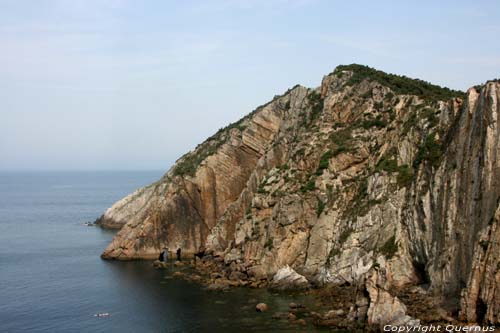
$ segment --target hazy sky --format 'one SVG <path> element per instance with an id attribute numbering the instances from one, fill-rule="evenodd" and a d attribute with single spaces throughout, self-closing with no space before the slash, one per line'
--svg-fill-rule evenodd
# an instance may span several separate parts
<path id="1" fill-rule="evenodd" d="M 322 76 L 332 71 L 337 64 L 361 63 L 387 71 L 419 78 L 461 90 L 491 78 L 500 77 L 500 1 L 395 1 L 236 0 L 232 1 L 36 0 L 0 0 L 0 169 L 167 169 L 177 158 L 223 126 L 237 119 L 297 83 L 312 87 L 320 85 Z"/>

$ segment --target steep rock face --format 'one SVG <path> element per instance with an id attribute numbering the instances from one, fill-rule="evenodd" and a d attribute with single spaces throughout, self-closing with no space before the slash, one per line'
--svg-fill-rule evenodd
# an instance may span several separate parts
<path id="1" fill-rule="evenodd" d="M 404 308 L 390 293 L 391 288 L 427 282 L 433 294 L 445 297 L 458 307 L 462 289 L 462 312 L 465 319 L 498 323 L 498 296 L 496 291 L 498 251 L 494 246 L 497 235 L 497 220 L 492 219 L 500 196 L 498 105 L 500 83 L 494 81 L 469 90 L 466 95 L 419 81 L 389 75 L 360 66 L 341 66 L 325 77 L 318 89 L 294 88 L 213 137 L 179 160 L 162 180 L 119 201 L 104 214 L 101 220 L 114 225 L 126 223 L 103 254 L 105 258 L 131 259 L 156 256 L 162 246 L 194 252 L 201 246 L 214 256 L 222 257 L 225 266 L 256 278 L 271 278 L 286 265 L 315 284 L 367 283 L 366 288 L 375 299 L 391 299 L 398 309 Z M 381 265 L 390 284 L 379 290 L 365 278 Z M 381 310 L 370 306 L 372 315 Z"/>
<path id="2" fill-rule="evenodd" d="M 127 259 L 146 258 L 155 258 L 164 246 L 173 249 L 182 248 L 184 253 L 194 253 L 199 249 L 216 223 L 240 195 L 261 156 L 268 150 L 282 123 L 292 113 L 300 109 L 302 101 L 307 92 L 307 88 L 297 87 L 270 103 L 258 109 L 250 116 L 222 130 L 198 147 L 192 152 L 182 157 L 176 164 L 160 181 L 139 190 L 116 203 L 99 219 L 100 223 L 107 226 L 124 225 L 101 256 L 105 258 Z"/>
<path id="3" fill-rule="evenodd" d="M 466 288 L 463 292 L 461 302 L 462 304 L 460 316 L 462 320 L 473 322 L 487 322 L 496 323 L 500 322 L 500 252 L 500 206 L 496 212 L 489 225 L 481 234 L 479 245 L 476 249 L 474 257 L 473 268 Z"/>

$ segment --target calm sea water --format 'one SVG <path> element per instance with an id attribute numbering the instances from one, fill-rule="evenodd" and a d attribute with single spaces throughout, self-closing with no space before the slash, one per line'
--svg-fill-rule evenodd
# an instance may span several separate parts
<path id="1" fill-rule="evenodd" d="M 299 329 L 285 320 L 279 321 L 270 318 L 274 311 L 286 311 L 290 301 L 306 303 L 313 301 L 305 296 L 283 295 L 272 295 L 265 290 L 235 289 L 225 293 L 209 292 L 196 284 L 176 279 L 165 279 L 169 272 L 154 270 L 149 262 L 113 262 L 101 260 L 99 256 L 113 236 L 113 232 L 82 225 L 85 221 L 94 221 L 110 205 L 134 189 L 157 180 L 163 173 L 159 172 L 18 172 L 0 173 L 0 332 L 218 332 L 258 331 L 263 332 L 313 330 L 311 326 Z M 257 314 L 254 309 L 256 301 L 268 303 L 273 311 Z M 94 317 L 95 313 L 109 312 L 109 317 Z"/>

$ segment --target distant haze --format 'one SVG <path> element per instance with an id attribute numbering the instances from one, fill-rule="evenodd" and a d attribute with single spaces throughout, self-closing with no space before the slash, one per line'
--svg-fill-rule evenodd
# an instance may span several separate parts
<path id="1" fill-rule="evenodd" d="M 362 63 L 389 72 L 420 78 L 441 85 L 462 90 L 500 75 L 500 1 L 371 1 L 258 0 L 192 1 L 72 0 L 0 0 L 0 170 L 95 169 L 167 169 L 176 159 L 222 127 L 236 120 L 297 83 L 312 87 L 319 86 L 322 77 L 339 64 Z"/>

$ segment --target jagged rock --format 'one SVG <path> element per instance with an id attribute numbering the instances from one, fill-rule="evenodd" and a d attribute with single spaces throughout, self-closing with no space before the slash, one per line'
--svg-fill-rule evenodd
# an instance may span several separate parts
<path id="1" fill-rule="evenodd" d="M 390 293 L 391 289 L 422 283 L 429 284 L 430 293 L 457 301 L 467 280 L 461 303 L 461 316 L 465 320 L 499 324 L 498 268 L 499 256 L 497 219 L 491 219 L 499 205 L 500 189 L 500 117 L 499 106 L 500 82 L 491 81 L 462 93 L 406 78 L 392 76 L 357 65 L 339 67 L 323 79 L 320 87 L 313 89 L 297 86 L 262 106 L 238 122 L 221 130 L 184 156 L 157 182 L 136 191 L 110 207 L 99 220 L 99 224 L 110 227 L 123 226 L 101 257 L 108 259 L 156 258 L 162 248 L 181 249 L 184 254 L 191 255 L 204 246 L 213 264 L 206 270 L 219 270 L 224 277 L 230 277 L 232 271 L 243 272 L 251 278 L 250 287 L 262 287 L 267 279 L 287 265 L 300 271 L 306 280 L 317 285 L 340 285 L 355 284 L 379 266 L 385 268 L 388 287 L 377 292 L 377 299 L 385 301 L 401 314 L 403 306 Z M 367 306 L 361 296 L 349 317 L 358 320 L 367 316 Z M 371 314 L 375 321 L 381 321 L 373 307 Z"/>
<path id="2" fill-rule="evenodd" d="M 500 259 L 498 254 L 500 253 L 500 205 L 490 222 L 490 226 L 482 233 L 477 245 L 475 253 L 472 272 L 469 279 L 468 286 L 462 293 L 460 318 L 465 321 L 482 323 L 486 322 L 493 323 L 500 323 Z"/>
<path id="3" fill-rule="evenodd" d="M 274 276 L 270 283 L 269 288 L 273 290 L 283 291 L 294 290 L 303 290 L 309 288 L 309 283 L 305 277 L 301 275 L 296 272 L 291 268 L 289 266 L 285 266 L 279 270 Z"/>
<path id="4" fill-rule="evenodd" d="M 406 306 L 396 297 L 391 294 L 386 288 L 390 286 L 384 274 L 377 270 L 374 270 L 370 277 L 367 279 L 366 286 L 369 295 L 370 303 L 367 314 L 367 321 L 369 325 L 376 326 L 382 328 L 386 325 L 412 327 L 417 326 L 421 323 L 418 320 L 406 315 Z"/>

